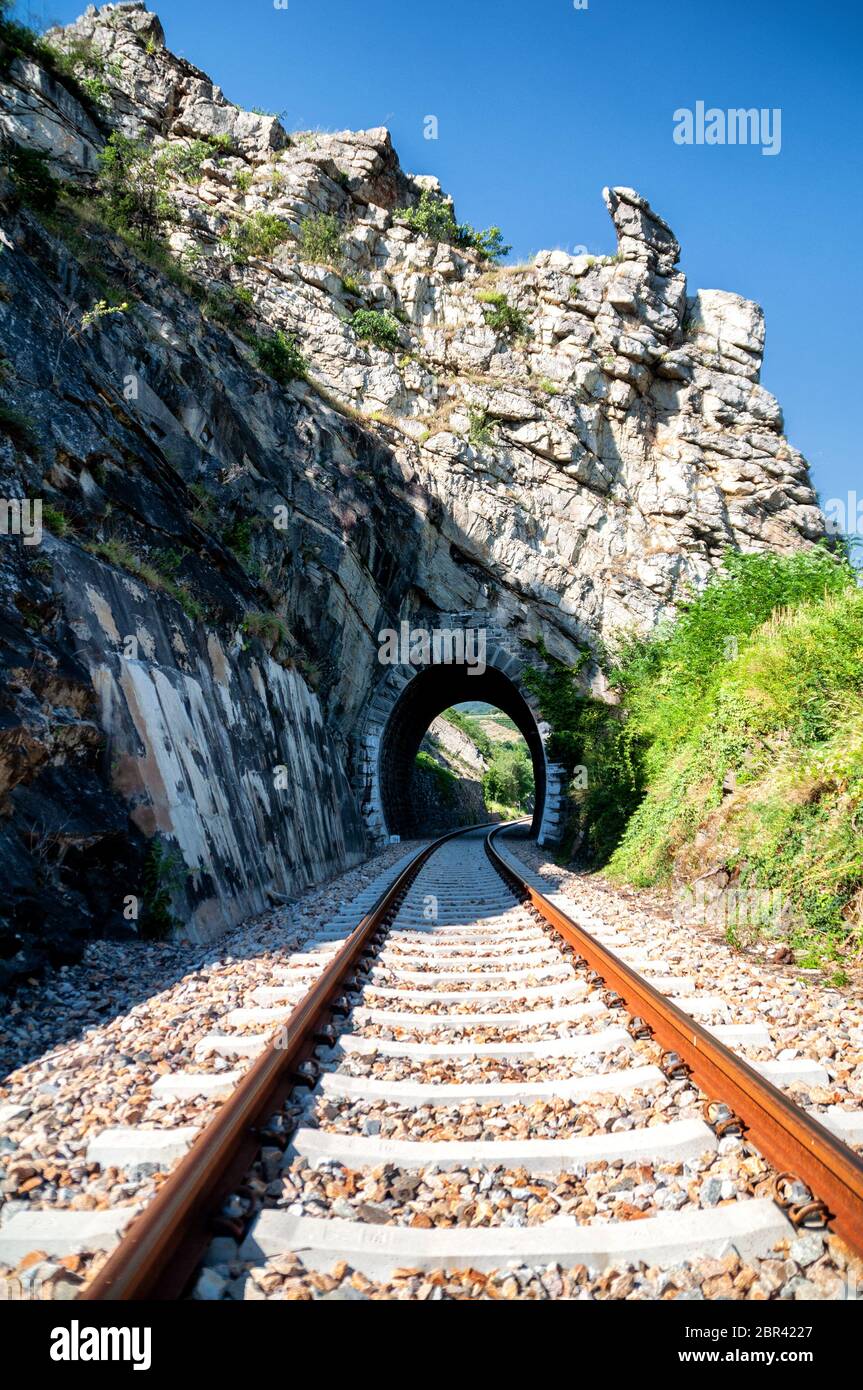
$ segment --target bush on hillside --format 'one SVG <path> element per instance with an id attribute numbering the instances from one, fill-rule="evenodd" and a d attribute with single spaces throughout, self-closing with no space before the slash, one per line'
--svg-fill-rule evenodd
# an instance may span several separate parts
<path id="1" fill-rule="evenodd" d="M 49 157 L 43 152 L 24 147 L 9 139 L 2 139 L 0 143 L 0 162 L 8 171 L 16 194 L 20 201 L 37 212 L 52 213 L 56 208 L 61 184 L 51 174 Z"/>
<path id="2" fill-rule="evenodd" d="M 304 219 L 300 224 L 298 240 L 301 254 L 305 260 L 314 263 L 339 267 L 343 259 L 342 229 L 339 220 L 334 214 L 323 214 Z"/>
<path id="3" fill-rule="evenodd" d="M 362 341 L 369 341 L 382 350 L 395 351 L 399 346 L 399 324 L 391 315 L 385 312 L 363 309 L 359 309 L 351 316 L 350 323 L 357 337 Z"/>
<path id="4" fill-rule="evenodd" d="M 395 215 L 405 221 L 412 230 L 433 240 L 446 242 L 462 249 L 472 249 L 486 261 L 496 263 L 508 254 L 512 247 L 504 244 L 500 228 L 495 226 L 482 231 L 473 228 L 470 224 L 457 222 L 451 202 L 427 189 L 423 189 L 418 206 L 398 210 Z"/>
<path id="5" fill-rule="evenodd" d="M 606 669 L 622 703 L 614 708 L 579 694 L 570 671 L 558 666 L 528 676 L 554 732 L 550 751 L 570 768 L 586 766 L 588 785 L 575 787 L 579 826 L 587 853 L 615 877 L 641 885 L 697 875 L 719 863 L 742 888 L 778 888 L 792 906 L 796 945 L 828 952 L 863 924 L 863 842 L 854 825 L 863 796 L 863 598 L 848 560 L 820 546 L 791 556 L 730 554 L 701 594 L 683 603 L 678 619 L 649 637 L 622 641 Z"/>
<path id="6" fill-rule="evenodd" d="M 532 762 L 526 746 L 523 742 L 508 744 L 499 743 L 494 745 L 487 771 L 483 779 L 483 794 L 487 805 L 492 802 L 525 811 L 532 807 L 534 794 L 534 779 Z"/>
<path id="7" fill-rule="evenodd" d="M 152 249 L 161 239 L 167 225 L 177 220 L 177 210 L 168 192 L 169 180 L 168 161 L 157 154 L 147 141 L 114 132 L 99 155 L 101 185 L 104 198 L 105 219 L 117 232 L 129 234 L 146 250 Z"/>

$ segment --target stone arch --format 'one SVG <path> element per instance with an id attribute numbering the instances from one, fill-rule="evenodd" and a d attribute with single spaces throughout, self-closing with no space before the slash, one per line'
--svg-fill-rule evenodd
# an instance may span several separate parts
<path id="1" fill-rule="evenodd" d="M 541 845 L 558 843 L 563 830 L 566 792 L 564 769 L 550 760 L 546 748 L 547 730 L 535 699 L 522 680 L 525 661 L 498 641 L 487 640 L 484 671 L 471 671 L 468 665 L 436 660 L 420 667 L 405 663 L 388 667 L 369 700 L 355 751 L 355 787 L 368 831 L 376 842 L 395 834 L 407 837 L 416 831 L 408 796 L 413 763 L 422 739 L 433 719 L 449 706 L 468 700 L 483 700 L 499 708 L 511 717 L 526 741 L 533 761 L 537 792 L 533 831 Z M 439 616 L 438 623 L 452 629 L 455 625 L 453 615 Z"/>

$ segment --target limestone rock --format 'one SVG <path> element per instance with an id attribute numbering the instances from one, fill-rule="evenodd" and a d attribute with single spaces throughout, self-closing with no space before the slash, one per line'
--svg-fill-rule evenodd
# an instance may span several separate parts
<path id="1" fill-rule="evenodd" d="M 86 225 L 86 245 L 46 229 L 0 180 L 0 334 L 10 366 L 0 386 L 3 403 L 39 428 L 0 432 L 0 491 L 8 498 L 40 497 L 67 519 L 39 549 L 11 545 L 0 588 L 4 690 L 0 734 L 0 862 L 8 887 L 9 958 L 31 969 L 28 941 L 59 931 L 58 917 L 115 922 L 125 895 L 141 895 L 142 863 L 156 835 L 181 859 L 170 910 L 184 929 L 204 937 L 356 859 L 383 827 L 373 790 L 380 688 L 378 633 L 402 620 L 473 616 L 492 633 L 503 663 L 525 661 L 537 639 L 564 661 L 619 628 L 646 628 L 669 614 L 686 586 L 704 584 L 727 546 L 790 551 L 825 535 L 805 462 L 784 437 L 780 406 L 759 383 L 765 327 L 759 306 L 723 290 L 688 290 L 674 232 L 634 189 L 605 189 L 618 255 L 597 258 L 542 251 L 530 266 L 489 269 L 477 252 L 417 235 L 400 214 L 438 181 L 402 171 L 388 131 L 286 133 L 278 118 L 242 111 L 199 69 L 169 51 L 159 19 L 135 3 L 94 7 L 50 42 L 104 59 L 105 96 L 94 113 L 39 64 L 14 62 L 0 85 L 0 130 L 17 143 L 49 153 L 56 175 L 93 189 L 100 151 L 112 129 L 140 136 L 175 154 L 206 138 L 213 150 L 194 172 L 173 168 L 171 245 L 188 278 L 163 276 L 97 223 Z M 309 379 L 278 383 L 258 345 L 278 331 L 295 339 Z M 27 826 L 40 805 L 67 855 L 61 892 Z M 237 255 L 237 228 L 262 213 L 283 229 L 273 250 Z M 315 264 L 299 237 L 323 213 L 340 234 Z M 358 308 L 390 316 L 390 338 L 372 342 L 351 322 Z M 111 284 L 119 310 L 83 327 Z M 79 803 L 76 823 L 61 833 L 63 802 Z"/>

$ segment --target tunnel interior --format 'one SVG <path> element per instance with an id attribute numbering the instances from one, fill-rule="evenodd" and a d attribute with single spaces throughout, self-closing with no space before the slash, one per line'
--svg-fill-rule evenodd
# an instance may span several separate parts
<path id="1" fill-rule="evenodd" d="M 462 666 L 433 665 L 420 672 L 406 687 L 393 708 L 381 741 L 379 770 L 382 805 L 388 833 L 406 838 L 416 837 L 423 831 L 412 802 L 411 789 L 416 756 L 423 738 L 433 720 L 445 710 L 462 702 L 483 701 L 498 708 L 511 718 L 526 741 L 533 764 L 535 793 L 532 833 L 537 834 L 542 821 L 546 791 L 545 760 L 542 741 L 533 713 L 519 690 L 503 672 L 489 666 L 482 674 L 471 673 Z"/>

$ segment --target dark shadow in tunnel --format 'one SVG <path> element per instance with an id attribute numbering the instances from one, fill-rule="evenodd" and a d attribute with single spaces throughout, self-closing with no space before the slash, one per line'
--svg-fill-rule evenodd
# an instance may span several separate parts
<path id="1" fill-rule="evenodd" d="M 411 797 L 411 786 L 416 756 L 423 738 L 433 720 L 446 709 L 463 702 L 482 701 L 498 708 L 512 719 L 528 746 L 533 765 L 535 784 L 535 800 L 531 834 L 537 834 L 542 823 L 546 786 L 543 745 L 534 716 L 520 692 L 504 673 L 490 666 L 481 674 L 473 673 L 465 666 L 436 664 L 423 669 L 407 686 L 393 708 L 381 742 L 380 757 L 380 790 L 388 832 L 406 839 L 422 832 Z"/>

